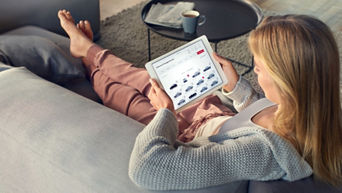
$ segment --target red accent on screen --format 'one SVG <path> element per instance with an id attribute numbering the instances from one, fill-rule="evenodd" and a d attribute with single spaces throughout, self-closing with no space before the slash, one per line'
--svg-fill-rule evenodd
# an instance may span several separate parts
<path id="1" fill-rule="evenodd" d="M 204 52 L 204 49 L 203 49 L 199 51 L 198 50 L 197 55 L 199 55 Z"/>

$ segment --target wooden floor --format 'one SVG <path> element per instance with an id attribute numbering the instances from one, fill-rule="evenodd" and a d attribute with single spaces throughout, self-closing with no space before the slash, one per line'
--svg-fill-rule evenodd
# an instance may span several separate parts
<path id="1" fill-rule="evenodd" d="M 314 16 L 322 20 L 332 28 L 336 30 L 342 30 L 342 0 L 249 0 L 260 6 L 262 9 L 274 11 L 278 12 L 282 14 L 288 13 L 291 14 L 306 14 Z"/>

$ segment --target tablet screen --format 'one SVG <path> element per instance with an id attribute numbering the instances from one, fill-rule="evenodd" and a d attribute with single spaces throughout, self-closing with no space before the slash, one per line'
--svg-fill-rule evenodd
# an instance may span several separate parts
<path id="1" fill-rule="evenodd" d="M 210 55 L 204 44 L 203 40 L 200 39 L 172 54 L 152 63 L 152 67 L 165 90 L 172 100 L 176 110 L 182 107 L 190 102 L 211 91 L 223 82 Z"/>

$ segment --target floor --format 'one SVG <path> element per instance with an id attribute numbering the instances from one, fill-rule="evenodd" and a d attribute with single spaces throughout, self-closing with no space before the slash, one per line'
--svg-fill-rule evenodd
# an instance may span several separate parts
<path id="1" fill-rule="evenodd" d="M 262 8 L 275 11 L 279 11 L 283 13 L 308 14 L 317 17 L 326 23 L 331 27 L 342 31 L 342 0 L 249 0 L 254 2 Z"/>
<path id="2" fill-rule="evenodd" d="M 289 13 L 293 13 L 308 14 L 313 15 L 319 18 L 325 22 L 331 27 L 336 28 L 342 31 L 342 0 L 249 0 L 254 2 L 262 8 L 265 9 Z M 101 19 L 114 15 L 125 9 L 135 5 L 146 0 L 100 0 Z"/>
<path id="3" fill-rule="evenodd" d="M 100 6 L 101 20 L 118 13 L 123 10 L 133 6 L 145 0 L 100 0 Z"/>

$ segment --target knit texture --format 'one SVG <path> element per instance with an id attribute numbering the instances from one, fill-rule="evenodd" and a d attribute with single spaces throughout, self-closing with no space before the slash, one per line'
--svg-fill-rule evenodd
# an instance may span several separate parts
<path id="1" fill-rule="evenodd" d="M 189 143 L 182 143 L 176 140 L 176 136 L 178 128 L 176 119 L 172 112 L 166 109 L 161 109 L 152 120 L 137 137 L 131 156 L 129 166 L 129 175 L 132 181 L 139 186 L 147 189 L 160 190 L 182 190 L 203 188 L 241 180 L 259 180 L 264 181 L 269 180 L 282 179 L 292 181 L 307 177 L 312 174 L 312 169 L 308 163 L 299 155 L 292 145 L 271 131 L 257 127 L 246 127 L 238 128 L 228 132 L 208 137 L 200 137 Z M 244 89 L 235 88 L 233 92 L 241 92 L 239 93 L 227 93 L 236 96 L 241 96 L 245 99 L 237 99 L 246 103 L 250 103 L 254 101 L 249 99 L 257 99 L 256 94 L 243 78 L 237 86 L 242 86 Z M 241 107 L 247 105 L 235 103 Z M 243 95 L 242 91 L 251 96 Z"/>

